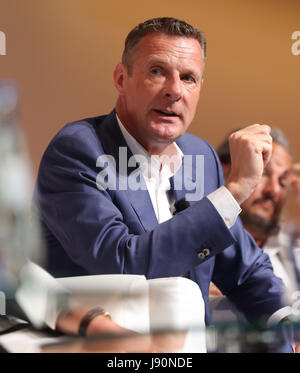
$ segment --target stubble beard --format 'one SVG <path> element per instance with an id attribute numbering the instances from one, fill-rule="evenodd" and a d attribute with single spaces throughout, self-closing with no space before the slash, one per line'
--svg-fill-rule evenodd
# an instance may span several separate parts
<path id="1" fill-rule="evenodd" d="M 257 214 L 253 213 L 243 210 L 240 216 L 244 226 L 253 236 L 257 236 L 262 237 L 266 239 L 272 234 L 276 233 L 279 227 L 279 215 L 274 215 L 269 219 L 264 218 Z"/>

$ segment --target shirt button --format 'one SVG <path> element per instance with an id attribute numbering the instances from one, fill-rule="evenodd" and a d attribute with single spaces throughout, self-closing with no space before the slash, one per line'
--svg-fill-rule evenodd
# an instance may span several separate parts
<path id="1" fill-rule="evenodd" d="M 230 225 L 230 220 L 226 218 L 225 219 L 225 223 L 228 228 Z"/>

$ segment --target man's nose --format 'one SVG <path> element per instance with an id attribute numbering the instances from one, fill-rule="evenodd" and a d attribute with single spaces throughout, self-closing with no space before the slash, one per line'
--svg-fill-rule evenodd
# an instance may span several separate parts
<path id="1" fill-rule="evenodd" d="M 168 79 L 167 80 L 164 89 L 164 94 L 169 100 L 173 101 L 177 101 L 181 99 L 182 95 L 182 82 L 180 78 L 180 76 L 173 76 Z"/>

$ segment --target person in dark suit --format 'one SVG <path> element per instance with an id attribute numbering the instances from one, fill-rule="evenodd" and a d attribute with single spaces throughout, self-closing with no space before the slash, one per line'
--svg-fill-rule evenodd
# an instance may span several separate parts
<path id="1" fill-rule="evenodd" d="M 221 165 L 212 146 L 205 141 L 186 132 L 194 117 L 202 85 L 206 43 L 203 33 L 185 22 L 171 18 L 159 18 L 146 21 L 132 30 L 126 39 L 122 62 L 118 64 L 114 72 L 114 82 L 119 95 L 115 108 L 110 114 L 67 124 L 52 140 L 42 158 L 39 170 L 35 197 L 39 206 L 48 256 L 47 269 L 56 276 L 121 273 L 126 274 L 141 274 L 149 278 L 185 276 L 196 282 L 200 287 L 206 307 L 206 323 L 210 322 L 208 301 L 209 285 L 211 279 L 249 320 L 268 319 L 282 310 L 282 282 L 273 273 L 269 259 L 256 245 L 252 237 L 244 230 L 238 217 L 241 203 L 251 194 L 261 177 L 272 151 L 272 141 L 269 126 L 254 124 L 231 135 L 232 173 L 224 187 Z M 288 343 L 280 351 L 292 351 Z"/>

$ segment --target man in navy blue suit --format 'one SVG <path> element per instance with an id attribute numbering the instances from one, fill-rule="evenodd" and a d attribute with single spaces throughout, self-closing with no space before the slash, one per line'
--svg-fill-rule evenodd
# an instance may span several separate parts
<path id="1" fill-rule="evenodd" d="M 50 143 L 41 161 L 36 191 L 48 254 L 48 271 L 57 276 L 92 274 L 142 274 L 149 278 L 185 276 L 196 282 L 200 288 L 206 305 L 206 321 L 209 322 L 208 290 L 211 279 L 249 320 L 280 319 L 288 314 L 282 300 L 282 281 L 274 276 L 269 259 L 256 245 L 253 239 L 243 228 L 238 217 L 241 203 L 246 200 L 255 188 L 271 155 L 272 143 L 269 126 L 254 124 L 230 135 L 232 171 L 224 187 L 221 167 L 215 152 L 207 142 L 185 132 L 194 118 L 202 84 L 205 59 L 205 35 L 187 23 L 171 18 L 159 18 L 146 21 L 132 30 L 127 37 L 122 60 L 114 70 L 114 82 L 119 95 L 114 110 L 108 115 L 86 119 L 66 125 Z M 290 347 L 286 345 L 282 350 L 290 351 Z"/>

